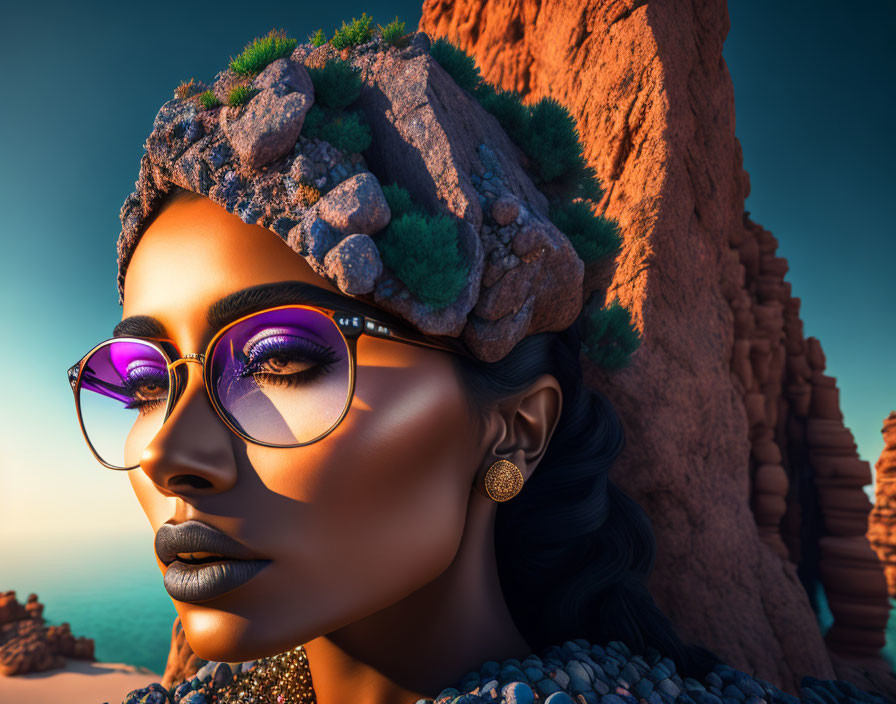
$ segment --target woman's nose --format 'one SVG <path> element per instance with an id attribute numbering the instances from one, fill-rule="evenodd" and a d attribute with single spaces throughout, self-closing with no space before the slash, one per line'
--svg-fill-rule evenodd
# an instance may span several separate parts
<path id="1" fill-rule="evenodd" d="M 232 442 L 233 435 L 212 407 L 204 387 L 201 364 L 185 364 L 182 377 L 186 377 L 186 384 L 170 415 L 143 451 L 139 464 L 148 477 L 165 493 L 184 495 L 196 495 L 220 493 L 229 489 L 237 482 L 237 468 Z"/>

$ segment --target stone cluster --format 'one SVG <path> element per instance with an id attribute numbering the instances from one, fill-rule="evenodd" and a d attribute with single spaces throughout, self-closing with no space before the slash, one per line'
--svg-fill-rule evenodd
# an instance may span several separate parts
<path id="1" fill-rule="evenodd" d="M 244 106 L 203 109 L 195 96 L 177 97 L 161 106 L 146 144 L 135 192 L 126 199 L 121 211 L 122 232 L 119 238 L 119 294 L 132 253 L 150 217 L 174 185 L 204 195 L 248 223 L 270 228 L 307 260 L 311 267 L 347 295 L 365 297 L 428 334 L 460 337 L 477 357 L 489 361 L 501 358 L 525 335 L 568 327 L 582 308 L 583 265 L 569 241 L 547 218 L 547 201 L 528 176 L 523 155 L 495 120 L 428 55 L 429 38 L 420 32 L 401 50 L 376 40 L 339 54 L 330 46 L 299 45 L 291 55 L 268 64 L 248 85 L 256 92 Z M 458 223 L 458 249 L 469 268 L 464 289 L 453 303 L 438 308 L 417 299 L 396 274 L 382 264 L 375 238 L 392 220 L 380 185 L 394 182 L 406 188 L 427 212 L 447 214 Z M 361 72 L 362 94 L 352 106 L 370 127 L 373 142 L 364 155 L 343 153 L 329 144 L 300 134 L 305 117 L 314 103 L 314 89 L 307 68 L 318 68 L 339 55 Z M 223 104 L 230 89 L 246 81 L 228 69 L 219 73 L 209 88 Z"/>
<path id="2" fill-rule="evenodd" d="M 549 312 L 547 308 L 536 309 L 536 296 L 543 289 L 545 278 L 561 281 L 565 278 L 575 283 L 575 290 L 571 288 L 565 292 L 571 299 L 581 298 L 581 284 L 585 268 L 579 261 L 576 272 L 554 270 L 556 266 L 573 260 L 555 255 L 569 244 L 565 237 L 546 216 L 529 207 L 511 191 L 506 182 L 501 164 L 492 150 L 485 143 L 477 146 L 479 159 L 470 175 L 483 216 L 480 234 L 483 248 L 484 264 L 479 297 L 465 332 L 466 343 L 473 348 L 483 339 L 505 352 L 529 329 L 537 312 L 544 316 Z M 550 323 L 536 320 L 536 327 L 543 328 Z"/>
<path id="3" fill-rule="evenodd" d="M 884 421 L 882 429 L 884 448 L 875 465 L 876 475 L 875 503 L 869 519 L 868 538 L 884 566 L 889 596 L 896 599 L 896 411 L 892 411 Z"/>
<path id="4" fill-rule="evenodd" d="M 611 641 L 604 646 L 590 643 L 587 639 L 575 639 L 531 655 L 521 661 L 515 658 L 486 662 L 431 698 L 420 699 L 415 704 L 786 704 L 833 702 L 845 704 L 885 704 L 886 699 L 875 692 L 861 690 L 848 682 L 804 677 L 801 684 L 799 697 L 783 692 L 772 684 L 724 664 L 718 664 L 701 681 L 678 673 L 674 662 L 649 646 L 644 655 L 634 654 L 622 641 Z M 277 679 L 268 681 L 260 691 L 252 685 L 260 670 L 269 669 L 269 659 L 241 663 L 208 662 L 193 675 L 169 687 L 153 684 L 129 693 L 122 704 L 203 704 L 239 702 L 243 704 L 265 704 L 279 701 Z M 283 697 L 282 702 L 313 701 L 313 686 L 303 648 L 297 648 L 295 653 L 276 656 L 275 660 L 284 677 L 300 686 L 280 686 L 294 690 L 292 697 Z"/>
<path id="5" fill-rule="evenodd" d="M 0 674 L 8 676 L 55 669 L 64 667 L 66 658 L 94 660 L 94 643 L 92 639 L 73 636 L 68 622 L 57 626 L 45 626 L 42 614 L 45 606 L 39 602 L 36 594 L 30 594 L 25 604 L 18 603 L 15 591 L 6 591 L 0 595 Z"/>

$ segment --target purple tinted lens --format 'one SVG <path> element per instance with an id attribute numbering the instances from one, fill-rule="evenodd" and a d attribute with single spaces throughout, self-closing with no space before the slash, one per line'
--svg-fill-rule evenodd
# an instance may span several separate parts
<path id="1" fill-rule="evenodd" d="M 231 422 L 252 439 L 268 444 L 286 446 L 310 442 L 330 430 L 340 419 L 348 402 L 351 383 L 350 358 L 345 340 L 332 318 L 319 311 L 301 308 L 285 308 L 255 315 L 233 326 L 218 340 L 209 362 L 214 394 Z"/>
<path id="2" fill-rule="evenodd" d="M 96 350 L 85 362 L 78 391 L 82 423 L 88 440 L 102 460 L 110 465 L 122 468 L 136 466 L 144 448 L 162 425 L 168 400 L 169 378 L 166 360 L 158 349 L 149 344 L 136 341 L 122 340 L 110 342 Z"/>

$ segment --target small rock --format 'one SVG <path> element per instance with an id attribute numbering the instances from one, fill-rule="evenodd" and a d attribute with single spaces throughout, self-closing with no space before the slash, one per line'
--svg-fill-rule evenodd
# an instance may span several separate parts
<path id="1" fill-rule="evenodd" d="M 295 181 L 309 183 L 314 179 L 315 175 L 313 162 L 307 155 L 300 155 L 296 157 L 290 170 L 290 175 Z"/>
<path id="2" fill-rule="evenodd" d="M 521 681 L 527 679 L 521 668 L 513 665 L 505 665 L 500 670 L 497 676 L 499 677 L 502 682 L 507 683 L 511 681 Z M 544 677 L 543 673 L 539 678 Z"/>
<path id="3" fill-rule="evenodd" d="M 723 686 L 722 680 L 719 675 L 715 672 L 711 672 L 706 675 L 705 680 L 709 685 L 719 688 L 720 690 Z"/>
<path id="4" fill-rule="evenodd" d="M 429 53 L 431 45 L 431 41 L 428 35 L 424 32 L 417 32 L 409 44 L 408 49 L 415 52 L 425 53 Z"/>
<path id="5" fill-rule="evenodd" d="M 208 704 L 208 699 L 206 694 L 197 691 L 193 691 L 188 694 L 182 699 L 180 700 L 180 704 Z"/>
<path id="6" fill-rule="evenodd" d="M 525 224 L 513 239 L 511 247 L 515 255 L 527 262 L 534 261 L 540 257 L 548 246 L 549 241 L 549 237 L 542 226 L 535 221 L 531 221 Z"/>
<path id="7" fill-rule="evenodd" d="M 654 684 L 644 677 L 633 685 L 632 690 L 640 697 L 647 699 L 654 690 Z"/>
<path id="8" fill-rule="evenodd" d="M 185 697 L 185 696 L 193 691 L 192 686 L 190 681 L 185 681 L 176 687 L 173 694 L 173 700 L 174 704 L 179 704 Z"/>
<path id="9" fill-rule="evenodd" d="M 287 241 L 289 245 L 303 256 L 311 256 L 317 263 L 322 263 L 326 254 L 338 242 L 339 234 L 324 221 L 317 217 L 312 217 L 310 225 L 305 220 L 290 231 Z"/>
<path id="10" fill-rule="evenodd" d="M 306 115 L 313 103 L 313 87 L 305 67 L 285 59 L 280 59 L 267 67 L 252 84 L 263 89 L 242 107 L 225 107 L 221 112 L 221 125 L 228 139 L 244 164 L 251 169 L 256 169 L 291 151 L 298 138 Z"/>
<path id="11" fill-rule="evenodd" d="M 280 96 L 292 92 L 310 93 L 313 97 L 313 85 L 306 69 L 303 64 L 284 58 L 280 58 L 268 65 L 252 82 L 253 87 L 260 90 L 271 89 Z"/>
<path id="12" fill-rule="evenodd" d="M 523 682 L 513 682 L 506 685 L 501 691 L 506 704 L 533 704 L 534 700 L 534 693 L 530 686 Z"/>
<path id="13" fill-rule="evenodd" d="M 435 704 L 445 704 L 455 698 L 460 696 L 461 692 L 454 688 L 446 688 L 439 693 L 434 700 Z"/>
<path id="14" fill-rule="evenodd" d="M 610 693 L 602 696 L 600 700 L 601 704 L 630 704 L 631 700 L 630 698 L 628 699 L 622 697 L 617 694 Z"/>
<path id="15" fill-rule="evenodd" d="M 666 678 L 659 681 L 656 686 L 656 689 L 666 695 L 673 697 L 677 697 L 681 692 L 681 689 L 670 679 Z"/>
<path id="16" fill-rule="evenodd" d="M 535 683 L 535 686 L 544 697 L 546 697 L 553 693 L 561 691 L 562 689 L 559 684 L 552 679 L 546 678 Z"/>
<path id="17" fill-rule="evenodd" d="M 347 179 L 328 192 L 320 201 L 320 216 L 333 227 L 344 234 L 360 233 L 368 235 L 376 233 L 386 227 L 391 219 L 391 214 L 378 180 L 371 172 L 363 172 L 355 175 Z"/>
<path id="18" fill-rule="evenodd" d="M 560 691 L 561 692 L 556 692 L 548 696 L 545 700 L 544 704 L 577 704 L 566 692 Z"/>
<path id="19" fill-rule="evenodd" d="M 492 679 L 481 686 L 480 691 L 480 695 L 484 696 L 489 694 L 492 690 L 496 690 L 499 684 L 498 680 Z"/>
<path id="20" fill-rule="evenodd" d="M 339 289 L 349 295 L 358 295 L 372 292 L 377 278 L 381 275 L 383 267 L 376 245 L 367 234 L 353 234 L 341 241 L 327 253 L 324 259 L 324 268 L 328 277 L 335 281 Z"/>
<path id="21" fill-rule="evenodd" d="M 221 662 L 216 665 L 213 671 L 212 680 L 215 686 L 219 686 L 228 683 L 232 680 L 233 673 L 230 667 L 227 663 Z"/>

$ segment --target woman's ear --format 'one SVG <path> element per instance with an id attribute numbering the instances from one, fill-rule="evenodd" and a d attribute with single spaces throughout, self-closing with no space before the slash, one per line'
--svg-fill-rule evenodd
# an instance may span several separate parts
<path id="1" fill-rule="evenodd" d="M 497 459 L 506 459 L 518 465 L 526 481 L 543 457 L 559 420 L 562 407 L 562 393 L 556 378 L 544 373 L 524 390 L 512 396 L 503 398 L 489 413 L 489 424 L 493 429 L 490 440 L 491 459 L 485 458 L 485 468 Z"/>

